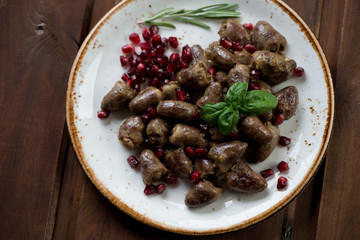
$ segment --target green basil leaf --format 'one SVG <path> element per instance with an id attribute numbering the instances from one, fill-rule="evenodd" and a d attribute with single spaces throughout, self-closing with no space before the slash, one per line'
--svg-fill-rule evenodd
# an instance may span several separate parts
<path id="1" fill-rule="evenodd" d="M 248 92 L 243 100 L 241 105 L 239 108 L 240 112 L 246 115 L 254 115 L 261 114 L 272 109 L 277 106 L 278 102 L 277 98 L 273 95 L 267 92 L 260 90 L 254 90 Z"/>
<path id="2" fill-rule="evenodd" d="M 239 120 L 239 112 L 238 110 L 234 110 L 230 107 L 226 107 L 222 112 L 219 117 L 218 125 L 219 127 L 220 132 L 224 135 L 226 135 L 230 133 L 237 124 Z"/>
<path id="3" fill-rule="evenodd" d="M 218 122 L 219 116 L 226 106 L 226 103 L 224 102 L 220 102 L 215 104 L 209 103 L 205 104 L 201 109 L 200 114 L 201 114 L 201 118 L 208 124 L 211 126 L 217 126 L 218 124 Z"/>
<path id="4" fill-rule="evenodd" d="M 248 84 L 246 83 L 241 82 L 237 82 L 231 86 L 228 90 L 226 96 L 226 102 L 228 105 L 232 105 L 234 109 L 238 109 L 240 106 L 243 99 L 246 95 L 247 94 Z"/>

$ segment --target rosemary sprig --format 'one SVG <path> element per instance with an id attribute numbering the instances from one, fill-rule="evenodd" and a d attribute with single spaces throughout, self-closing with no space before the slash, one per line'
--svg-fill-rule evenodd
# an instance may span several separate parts
<path id="1" fill-rule="evenodd" d="M 205 6 L 197 9 L 192 10 L 188 10 L 184 9 L 176 10 L 172 7 L 167 8 L 160 11 L 150 18 L 140 23 L 143 23 L 160 26 L 172 28 L 176 29 L 175 25 L 166 21 L 170 19 L 174 20 L 181 21 L 196 25 L 202 27 L 206 29 L 210 29 L 210 26 L 201 21 L 196 19 L 211 18 L 236 18 L 240 17 L 240 12 L 235 11 L 239 4 L 222 3 L 224 4 L 217 4 Z M 164 21 L 154 21 L 161 18 Z"/>

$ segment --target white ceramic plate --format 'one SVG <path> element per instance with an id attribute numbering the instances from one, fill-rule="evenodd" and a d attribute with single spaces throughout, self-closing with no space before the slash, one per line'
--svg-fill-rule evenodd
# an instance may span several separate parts
<path id="1" fill-rule="evenodd" d="M 67 121 L 72 142 L 78 158 L 86 174 L 103 195 L 123 211 L 138 220 L 164 230 L 187 234 L 212 234 L 230 231 L 250 226 L 268 217 L 283 207 L 299 194 L 316 172 L 324 155 L 332 129 L 334 110 L 333 87 L 329 69 L 322 51 L 313 34 L 297 14 L 281 1 L 246 0 L 227 0 L 239 4 L 238 11 L 242 12 L 241 21 L 255 23 L 259 20 L 266 20 L 288 39 L 285 55 L 296 60 L 298 65 L 304 67 L 306 72 L 304 77 L 291 79 L 277 86 L 274 90 L 279 90 L 285 86 L 294 85 L 299 89 L 300 101 L 296 115 L 280 126 L 281 134 L 292 138 L 290 147 L 278 147 L 265 162 L 251 165 L 256 172 L 268 168 L 276 169 L 276 164 L 282 160 L 289 162 L 290 170 L 284 174 L 276 173 L 274 177 L 268 179 L 268 188 L 260 193 L 248 195 L 225 191 L 221 198 L 206 207 L 195 209 L 188 209 L 184 204 L 184 197 L 190 186 L 185 180 L 173 187 L 169 186 L 164 194 L 148 196 L 143 195 L 144 185 L 139 172 L 130 168 L 126 160 L 131 153 L 120 144 L 117 138 L 118 129 L 121 123 L 130 113 L 126 112 L 114 113 L 108 120 L 99 120 L 96 116 L 102 98 L 120 78 L 124 70 L 119 63 L 121 47 L 127 43 L 129 34 L 133 32 L 141 32 L 141 28 L 135 23 L 164 8 L 171 6 L 177 9 L 185 7 L 193 8 L 216 3 L 222 3 L 222 1 L 168 0 L 135 0 L 120 3 L 105 15 L 94 28 L 84 42 L 75 60 L 70 76 L 67 95 Z M 199 44 L 205 48 L 209 43 L 218 39 L 217 33 L 221 20 L 207 22 L 212 26 L 211 32 L 192 25 L 177 23 L 177 30 L 162 28 L 159 33 L 163 36 L 180 36 L 180 44 Z M 289 185 L 285 191 L 276 190 L 277 179 L 281 174 L 289 178 Z"/>

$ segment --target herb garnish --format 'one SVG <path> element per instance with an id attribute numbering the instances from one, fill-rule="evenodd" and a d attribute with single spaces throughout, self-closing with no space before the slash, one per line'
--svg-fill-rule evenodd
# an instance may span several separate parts
<path id="1" fill-rule="evenodd" d="M 210 29 L 210 26 L 198 20 L 194 20 L 197 18 L 238 18 L 241 14 L 233 9 L 238 8 L 238 4 L 233 4 L 225 3 L 223 4 L 217 4 L 205 6 L 194 10 L 185 10 L 187 9 L 176 10 L 172 7 L 164 9 L 157 13 L 152 17 L 144 21 L 144 23 L 160 26 L 168 27 L 172 28 L 176 28 L 174 24 L 165 21 L 165 19 L 170 19 L 180 21 L 182 21 L 202 27 L 206 29 Z M 164 20 L 161 22 L 153 21 L 160 18 Z"/>
<path id="2" fill-rule="evenodd" d="M 205 122 L 211 126 L 218 126 L 220 131 L 224 136 L 230 133 L 232 129 L 236 126 L 239 120 L 239 113 L 246 115 L 255 115 L 264 113 L 272 109 L 277 106 L 278 102 L 277 98 L 273 95 L 267 92 L 260 90 L 247 91 L 248 87 L 248 83 L 237 82 L 231 86 L 227 92 L 225 102 L 220 102 L 215 104 L 209 103 L 205 104 L 200 111 L 201 117 Z"/>

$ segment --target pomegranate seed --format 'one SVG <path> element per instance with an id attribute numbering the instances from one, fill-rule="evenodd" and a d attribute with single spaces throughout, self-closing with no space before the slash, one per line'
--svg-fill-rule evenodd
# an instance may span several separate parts
<path id="1" fill-rule="evenodd" d="M 172 36 L 173 37 L 169 37 L 168 40 L 170 46 L 175 49 L 177 48 L 179 44 L 178 43 L 178 42 L 177 38 Z"/>
<path id="2" fill-rule="evenodd" d="M 146 113 L 149 114 L 152 118 L 156 118 L 157 116 L 157 111 L 155 107 L 150 106 L 146 109 Z"/>
<path id="3" fill-rule="evenodd" d="M 156 49 L 152 49 L 151 52 L 151 56 L 152 58 L 156 57 Z"/>
<path id="4" fill-rule="evenodd" d="M 150 148 L 151 147 L 151 143 L 149 139 L 145 139 L 145 146 L 146 148 Z"/>
<path id="5" fill-rule="evenodd" d="M 155 34 L 151 37 L 153 37 L 152 40 L 152 42 L 153 46 L 157 45 L 161 43 L 161 36 L 159 34 Z"/>
<path id="6" fill-rule="evenodd" d="M 176 88 L 176 95 L 178 100 L 181 101 L 189 101 L 189 99 L 190 97 L 188 92 L 183 89 L 179 87 L 180 88 Z"/>
<path id="7" fill-rule="evenodd" d="M 142 36 L 145 41 L 148 41 L 151 37 L 150 33 L 147 28 L 143 28 L 142 31 Z"/>
<path id="8" fill-rule="evenodd" d="M 193 120 L 198 120 L 202 117 L 201 116 L 200 112 L 195 112 L 192 117 Z"/>
<path id="9" fill-rule="evenodd" d="M 140 38 L 138 34 L 136 33 L 132 33 L 131 35 L 130 33 L 129 39 L 133 44 L 138 45 L 140 42 Z"/>
<path id="10" fill-rule="evenodd" d="M 172 62 L 169 62 L 168 66 L 167 64 L 167 68 L 166 71 L 169 73 L 175 72 L 176 68 L 177 68 L 176 63 Z"/>
<path id="11" fill-rule="evenodd" d="M 126 82 L 128 82 L 130 78 L 128 74 L 126 73 L 124 73 L 121 78 L 123 80 Z"/>
<path id="12" fill-rule="evenodd" d="M 139 166 L 139 162 L 137 158 L 133 155 L 130 155 L 127 159 L 127 161 L 131 168 L 135 168 Z"/>
<path id="13" fill-rule="evenodd" d="M 195 184 L 199 183 L 201 176 L 200 172 L 199 171 L 195 171 L 191 173 L 190 178 L 191 182 L 193 182 Z"/>
<path id="14" fill-rule="evenodd" d="M 145 69 L 145 65 L 143 63 L 139 63 L 137 66 L 137 73 L 140 74 L 144 73 Z"/>
<path id="15" fill-rule="evenodd" d="M 191 49 L 189 45 L 185 45 L 182 50 L 182 54 L 181 59 L 185 62 L 189 62 L 193 59 L 192 54 L 192 53 Z"/>
<path id="16" fill-rule="evenodd" d="M 126 44 L 128 45 L 124 45 L 122 48 L 122 52 L 126 54 L 127 53 L 132 53 L 134 50 L 134 46 L 130 44 Z"/>
<path id="17" fill-rule="evenodd" d="M 105 119 L 109 117 L 110 113 L 110 111 L 103 109 L 97 112 L 97 117 L 100 119 Z"/>
<path id="18" fill-rule="evenodd" d="M 130 79 L 127 81 L 127 83 L 131 88 L 134 88 L 136 83 L 136 79 L 132 78 L 128 78 Z"/>
<path id="19" fill-rule="evenodd" d="M 253 30 L 253 24 L 249 23 L 244 23 L 243 26 L 244 27 L 249 30 Z"/>
<path id="20" fill-rule="evenodd" d="M 129 76 L 132 76 L 136 74 L 136 68 L 134 67 L 130 69 L 127 73 Z"/>
<path id="21" fill-rule="evenodd" d="M 280 190 L 281 190 L 287 187 L 288 185 L 288 179 L 286 177 L 280 176 L 282 177 L 279 177 L 277 184 L 277 189 Z"/>
<path id="22" fill-rule="evenodd" d="M 165 79 L 164 81 L 164 85 L 166 85 L 170 83 L 170 80 L 169 79 Z"/>
<path id="23" fill-rule="evenodd" d="M 154 78 L 149 82 L 149 86 L 158 87 L 160 86 L 160 80 L 158 78 Z"/>
<path id="24" fill-rule="evenodd" d="M 257 50 L 255 46 L 251 44 L 248 44 L 244 46 L 245 50 L 246 50 L 250 53 L 252 54 L 253 53 Z"/>
<path id="25" fill-rule="evenodd" d="M 172 53 L 169 58 L 170 63 L 171 62 L 175 62 L 176 63 L 180 61 L 180 55 L 177 53 Z"/>
<path id="26" fill-rule="evenodd" d="M 149 122 L 151 118 L 150 114 L 146 113 L 142 115 L 141 118 L 142 122 L 146 124 L 147 123 Z"/>
<path id="27" fill-rule="evenodd" d="M 158 73 L 159 69 L 160 68 L 156 65 L 153 65 L 150 69 L 151 74 L 156 75 Z"/>
<path id="28" fill-rule="evenodd" d="M 193 158 L 191 157 L 195 157 L 195 153 L 193 148 L 191 147 L 186 147 L 185 150 L 186 154 L 190 157 Z"/>
<path id="29" fill-rule="evenodd" d="M 266 178 L 273 175 L 274 173 L 275 172 L 271 169 L 266 169 L 262 171 L 259 173 L 263 176 L 262 177 Z"/>
<path id="30" fill-rule="evenodd" d="M 275 116 L 272 121 L 273 125 L 279 125 L 283 123 L 285 119 L 284 115 L 281 113 L 280 113 L 276 115 Z"/>
<path id="31" fill-rule="evenodd" d="M 121 54 L 120 59 L 121 66 L 126 66 L 128 63 L 128 59 L 126 58 L 124 58 L 126 57 L 122 55 Z"/>
<path id="32" fill-rule="evenodd" d="M 230 40 L 226 38 L 222 38 L 220 41 L 220 45 L 225 48 L 230 49 L 228 48 L 232 48 L 232 41 L 230 41 Z"/>
<path id="33" fill-rule="evenodd" d="M 209 127 L 207 124 L 199 124 L 199 128 L 200 132 L 205 133 L 208 131 Z"/>
<path id="34" fill-rule="evenodd" d="M 232 43 L 232 49 L 234 49 L 236 51 L 241 51 L 243 48 L 242 44 L 240 42 L 234 41 Z"/>
<path id="35" fill-rule="evenodd" d="M 181 65 L 181 69 L 184 69 L 188 67 L 188 64 L 185 62 L 181 60 L 180 67 Z"/>
<path id="36" fill-rule="evenodd" d="M 212 75 L 215 75 L 216 73 L 216 69 L 214 67 L 210 67 L 208 70 L 208 73 Z"/>
<path id="37" fill-rule="evenodd" d="M 258 80 L 259 78 L 260 80 L 260 72 L 258 70 L 254 70 L 254 69 L 250 71 L 250 76 L 253 78 Z"/>
<path id="38" fill-rule="evenodd" d="M 165 184 L 162 183 L 156 186 L 156 192 L 160 194 L 164 192 L 166 188 Z"/>
<path id="39" fill-rule="evenodd" d="M 158 45 L 155 50 L 156 53 L 156 57 L 162 57 L 164 55 L 165 51 L 164 47 L 162 45 Z"/>
<path id="40" fill-rule="evenodd" d="M 261 88 L 259 84 L 255 82 L 251 81 L 248 88 L 249 91 L 256 90 L 261 90 Z"/>
<path id="41" fill-rule="evenodd" d="M 140 48 L 143 50 L 150 51 L 151 50 L 151 46 L 148 42 L 144 42 L 140 44 Z"/>
<path id="42" fill-rule="evenodd" d="M 281 161 L 277 166 L 277 167 L 280 172 L 284 172 L 289 170 L 289 166 L 287 162 L 283 161 Z"/>
<path id="43" fill-rule="evenodd" d="M 151 51 L 143 50 L 142 51 L 140 55 L 140 58 L 145 61 L 150 59 L 151 57 Z"/>
<path id="44" fill-rule="evenodd" d="M 159 160 L 162 160 L 165 154 L 165 151 L 162 149 L 157 149 L 155 152 L 155 154 Z"/>
<path id="45" fill-rule="evenodd" d="M 299 77 L 303 76 L 304 72 L 304 69 L 302 67 L 298 67 L 294 69 L 294 75 L 297 77 Z"/>
<path id="46" fill-rule="evenodd" d="M 177 181 L 177 177 L 175 175 L 171 174 L 168 174 L 163 177 L 163 178 L 166 183 L 171 184 L 176 183 Z"/>
<path id="47" fill-rule="evenodd" d="M 168 39 L 165 37 L 163 37 L 161 43 L 161 44 L 163 47 L 167 47 L 168 45 Z"/>
<path id="48" fill-rule="evenodd" d="M 149 28 L 150 34 L 152 36 L 156 34 L 158 34 L 159 30 L 159 27 L 155 25 L 151 25 Z"/>
<path id="49" fill-rule="evenodd" d="M 157 192 L 155 185 L 151 184 L 149 185 L 147 185 L 144 190 L 144 194 L 147 195 L 151 195 Z"/>
<path id="50" fill-rule="evenodd" d="M 291 143 L 291 139 L 287 137 L 283 136 L 280 136 L 279 143 L 281 146 L 287 146 Z"/>
<path id="51" fill-rule="evenodd" d="M 206 148 L 196 148 L 194 152 L 195 157 L 201 158 L 205 158 L 207 156 L 207 152 L 208 152 Z"/>

